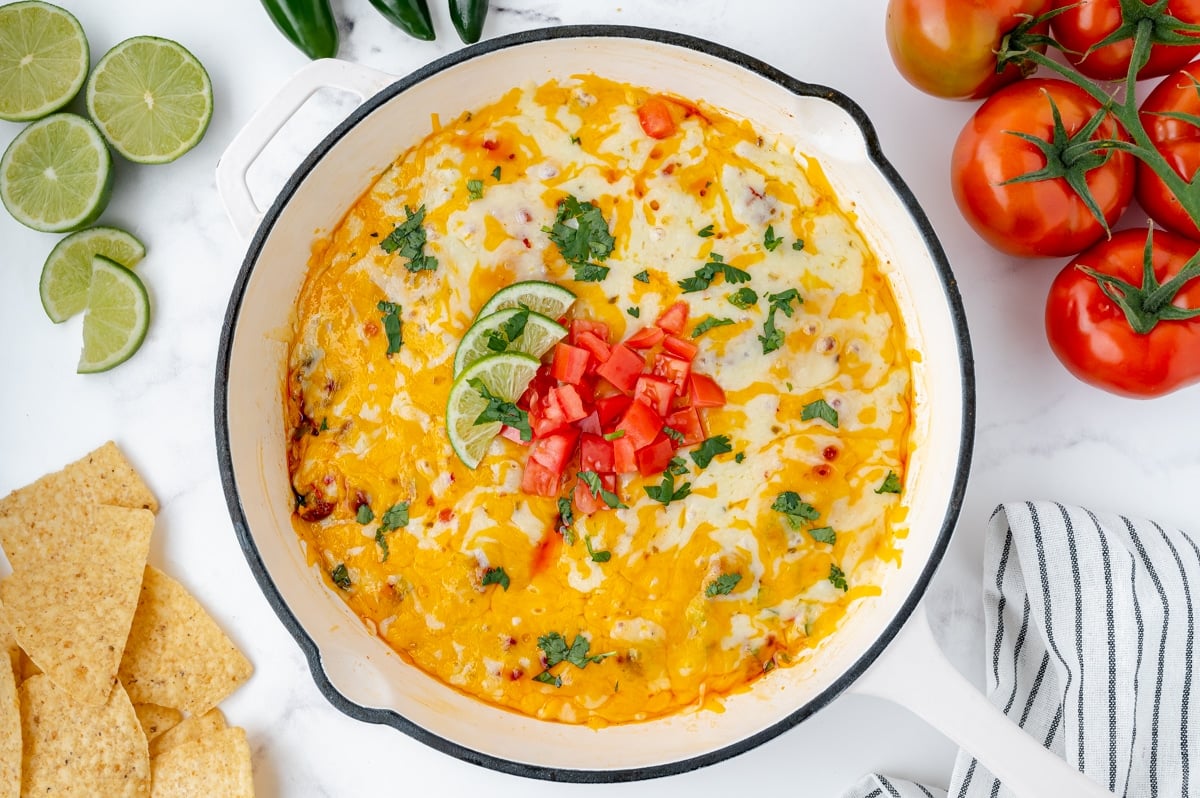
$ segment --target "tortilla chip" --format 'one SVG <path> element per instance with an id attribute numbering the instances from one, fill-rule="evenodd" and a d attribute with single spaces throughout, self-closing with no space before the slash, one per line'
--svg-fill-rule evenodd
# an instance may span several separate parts
<path id="1" fill-rule="evenodd" d="M 20 670 L 22 653 L 16 639 L 15 633 L 0 607 L 0 654 L 8 654 L 14 673 L 19 674 Z"/>
<path id="2" fill-rule="evenodd" d="M 225 798 L 253 798 L 254 791 L 250 749 L 243 728 L 231 727 L 179 745 L 152 760 L 153 785 L 151 798 L 193 798 L 197 796 L 221 796 Z"/>
<path id="3" fill-rule="evenodd" d="M 0 598 L 22 649 L 54 682 L 70 692 L 77 701 L 95 706 L 104 705 L 113 687 L 137 603 L 155 517 L 149 510 L 69 504 L 29 525 L 12 518 L 0 519 L 0 538 L 15 572 L 0 584 Z"/>
<path id="4" fill-rule="evenodd" d="M 0 661 L 0 798 L 19 798 L 21 783 L 21 768 L 22 752 L 21 721 L 15 668 L 5 667 Z"/>
<path id="5" fill-rule="evenodd" d="M 147 740 L 151 745 L 151 755 L 153 755 L 153 743 L 156 738 L 177 726 L 183 719 L 182 713 L 177 709 L 151 704 L 135 704 L 134 709 Z"/>
<path id="6" fill-rule="evenodd" d="M 85 796 L 104 796 L 108 798 L 144 798 L 150 794 L 150 765 L 146 742 L 132 705 L 123 689 L 118 686 L 111 691 L 107 702 L 101 707 L 86 707 L 77 703 L 66 690 L 58 689 L 47 676 L 36 676 L 26 681 L 19 689 L 24 746 L 22 795 Z"/>
<path id="7" fill-rule="evenodd" d="M 149 746 L 150 755 L 152 759 L 166 751 L 181 744 L 210 735 L 227 727 L 226 719 L 220 709 L 214 708 L 201 715 L 192 715 L 154 741 Z"/>
<path id="8" fill-rule="evenodd" d="M 41 669 L 34 663 L 24 651 L 19 651 L 19 666 L 17 672 L 17 678 L 18 684 L 22 683 L 29 678 L 43 673 Z"/>
<path id="9" fill-rule="evenodd" d="M 139 508 L 157 512 L 158 504 L 149 489 L 114 443 L 110 441 L 62 470 L 45 476 L 30 485 L 13 492 L 0 501 L 0 518 L 16 517 L 28 524 L 36 523 L 48 513 L 54 514 L 64 503 L 79 504 L 103 504 L 131 508 Z"/>
<path id="10" fill-rule="evenodd" d="M 146 566 L 141 591 L 119 672 L 121 681 L 135 702 L 174 707 L 193 715 L 202 714 L 213 707 L 250 677 L 252 666 L 196 600 L 181 584 L 152 566 Z"/>

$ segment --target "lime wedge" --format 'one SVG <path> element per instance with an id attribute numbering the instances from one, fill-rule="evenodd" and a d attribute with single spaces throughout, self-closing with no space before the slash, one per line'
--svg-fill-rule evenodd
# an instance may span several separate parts
<path id="1" fill-rule="evenodd" d="M 88 113 L 117 152 L 132 161 L 140 163 L 165 163 L 176 159 L 194 147 L 203 137 L 212 115 L 213 99 L 209 76 L 198 60 L 182 46 L 172 40 L 143 36 L 128 39 L 116 45 L 102 57 L 89 78 L 86 91 Z"/>
<path id="2" fill-rule="evenodd" d="M 455 355 L 454 372 L 456 376 L 466 367 L 484 357 L 505 351 L 524 353 L 539 358 L 567 335 L 567 329 L 546 316 L 519 308 L 507 308 L 480 318 L 470 327 L 459 344 Z M 512 342 L 507 339 L 506 325 L 519 324 L 522 314 L 525 318 L 523 329 Z"/>
<path id="3" fill-rule="evenodd" d="M 14 3 L 0 7 L 0 119 L 12 121 L 29 121 L 41 118 L 63 107 L 76 95 L 86 79 L 90 62 L 89 47 L 83 30 L 77 19 L 64 9 L 43 2 L 31 1 Z"/>
<path id="4" fill-rule="evenodd" d="M 0 199 L 17 221 L 34 229 L 49 232 L 65 232 L 83 227 L 95 220 L 106 206 L 110 196 L 112 173 L 111 157 L 101 135 L 88 120 L 73 114 L 62 112 L 33 123 L 18 134 L 0 159 Z"/>
<path id="5" fill-rule="evenodd" d="M 482 358 L 469 366 L 457 376 L 451 388 L 446 410 L 446 428 L 453 449 L 464 464 L 473 469 L 478 466 L 493 439 L 499 432 L 502 425 L 498 420 L 476 425 L 476 420 L 488 405 L 488 401 L 471 382 L 477 378 L 495 396 L 503 401 L 516 402 L 531 382 L 541 364 L 537 358 L 522 353 L 506 352 Z"/>
<path id="6" fill-rule="evenodd" d="M 502 309 L 523 307 L 554 320 L 561 318 L 576 300 L 576 296 L 567 289 L 552 283 L 541 281 L 525 281 L 508 286 L 496 292 L 477 313 L 476 318 L 480 319 Z"/>
<path id="7" fill-rule="evenodd" d="M 42 304 L 49 318 L 56 323 L 60 323 L 86 308 L 94 255 L 102 255 L 128 268 L 137 264 L 145 255 L 145 247 L 138 239 L 129 233 L 113 227 L 94 227 L 71 234 L 61 240 L 50 253 L 43 267 L 39 287 Z"/>
<path id="8" fill-rule="evenodd" d="M 141 345 L 148 327 L 150 315 L 149 297 L 140 279 L 130 270 L 102 255 L 93 257 L 87 309 L 83 324 L 83 349 L 77 369 L 78 373 L 94 373 L 108 370 L 128 359 Z"/>

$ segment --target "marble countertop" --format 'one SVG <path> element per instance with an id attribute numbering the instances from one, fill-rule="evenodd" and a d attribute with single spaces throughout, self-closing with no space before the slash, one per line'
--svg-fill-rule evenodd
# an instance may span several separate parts
<path id="1" fill-rule="evenodd" d="M 101 221 L 130 229 L 146 243 L 149 254 L 139 269 L 151 292 L 155 318 L 140 353 L 118 369 L 101 375 L 75 375 L 81 320 L 52 325 L 38 303 L 39 268 L 57 237 L 28 230 L 0 213 L 0 329 L 7 341 L 9 388 L 0 395 L 0 417 L 8 425 L 0 451 L 0 494 L 70 462 L 109 438 L 117 440 L 162 501 L 151 556 L 202 598 L 256 665 L 254 678 L 224 705 L 232 722 L 246 727 L 253 747 L 256 784 L 261 796 L 352 796 L 391 792 L 540 796 L 621 791 L 623 795 L 715 795 L 741 791 L 835 797 L 869 769 L 944 785 L 955 747 L 905 710 L 862 696 L 844 696 L 800 726 L 746 754 L 703 770 L 658 781 L 603 787 L 533 782 L 480 769 L 428 749 L 396 730 L 356 722 L 334 710 L 315 688 L 300 651 L 261 595 L 234 538 L 218 476 L 213 429 L 213 379 L 221 318 L 245 248 L 226 218 L 214 187 L 214 167 L 223 149 L 252 113 L 307 61 L 279 35 L 254 0 L 143 3 L 132 0 L 59 0 L 79 17 L 91 41 L 94 59 L 128 35 L 153 34 L 179 40 L 208 66 L 215 89 L 217 109 L 201 146 L 171 165 L 140 166 L 118 161 L 114 198 Z M 1062 261 L 1031 262 L 990 251 L 959 218 L 948 188 L 948 156 L 956 134 L 975 106 L 927 98 L 903 82 L 892 66 L 883 37 L 885 1 L 735 0 L 494 0 L 484 36 L 558 24 L 613 23 L 678 30 L 739 49 L 806 81 L 834 86 L 856 100 L 871 116 L 885 152 L 926 209 L 957 273 L 974 343 L 978 384 L 978 429 L 974 464 L 956 538 L 926 600 L 935 633 L 952 661 L 971 679 L 982 684 L 981 555 L 987 517 L 999 501 L 1048 497 L 1192 527 L 1200 509 L 1200 461 L 1193 437 L 1197 388 L 1148 403 L 1120 399 L 1082 385 L 1063 370 L 1045 345 L 1041 321 L 1045 292 Z M 342 32 L 341 56 L 400 76 L 460 46 L 442 2 L 432 3 L 439 38 L 431 44 L 409 39 L 378 16 L 365 0 L 334 0 Z M 300 157 L 354 106 L 351 97 L 319 94 L 285 130 L 250 176 L 260 203 L 266 205 Z M 20 128 L 0 121 L 0 149 Z"/>

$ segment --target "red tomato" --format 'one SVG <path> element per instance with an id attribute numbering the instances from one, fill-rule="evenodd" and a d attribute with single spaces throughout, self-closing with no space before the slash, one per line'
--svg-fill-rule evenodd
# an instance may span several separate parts
<path id="1" fill-rule="evenodd" d="M 621 394 L 601 398 L 596 401 L 597 411 L 601 425 L 606 428 L 617 420 L 628 407 L 632 400 L 629 396 Z"/>
<path id="2" fill-rule="evenodd" d="M 665 332 L 659 327 L 651 325 L 640 329 L 623 342 L 625 345 L 636 349 L 648 349 L 662 342 L 665 336 Z"/>
<path id="3" fill-rule="evenodd" d="M 602 341 L 607 342 L 609 338 L 610 330 L 606 323 L 586 319 L 579 318 L 571 320 L 569 329 L 570 331 L 570 342 L 578 346 L 579 338 L 583 333 L 592 333 Z"/>
<path id="4" fill-rule="evenodd" d="M 682 446 L 690 446 L 702 443 L 706 436 L 697 408 L 691 407 L 675 411 L 666 417 L 665 424 L 683 435 L 683 439 L 678 443 Z"/>
<path id="5" fill-rule="evenodd" d="M 580 466 L 582 470 L 600 473 L 614 473 L 614 448 L 612 443 L 597 435 L 584 433 L 580 438 Z"/>
<path id="6" fill-rule="evenodd" d="M 692 342 L 674 335 L 669 335 L 664 338 L 663 343 L 664 350 L 669 353 L 688 361 L 693 360 L 700 349 L 696 344 Z"/>
<path id="7" fill-rule="evenodd" d="M 1080 88 L 1060 80 L 1028 79 L 1001 89 L 982 105 L 960 133 L 952 155 L 951 184 L 959 209 L 976 232 L 997 250 L 1023 257 L 1059 257 L 1078 253 L 1104 236 L 1107 232 L 1063 178 L 1005 184 L 1008 180 L 1045 168 L 1047 159 L 1038 147 L 1012 133 L 1023 132 L 1050 142 L 1054 128 L 1050 99 L 1056 104 L 1068 135 L 1076 133 L 1099 109 L 1099 105 Z M 1112 225 L 1128 205 L 1134 190 L 1135 169 L 1132 155 L 1114 151 L 1102 164 L 1086 173 L 1085 181 L 1108 223 Z M 1098 129 L 1095 138 L 1128 138 L 1110 118 Z"/>
<path id="8" fill-rule="evenodd" d="M 690 362 L 671 355 L 661 353 L 655 355 L 652 369 L 652 373 L 657 376 L 662 377 L 674 385 L 677 393 L 682 394 L 686 391 L 686 383 L 690 370 Z"/>
<path id="9" fill-rule="evenodd" d="M 599 495 L 594 495 L 583 480 L 579 478 L 574 491 L 574 502 L 576 510 L 581 514 L 591 514 L 608 506 Z M 602 489 L 616 493 L 616 479 L 614 474 L 600 474 L 599 477 Z"/>
<path id="10" fill-rule="evenodd" d="M 1098 80 L 1123 80 L 1128 73 L 1133 47 L 1132 37 L 1089 52 L 1090 48 L 1117 30 L 1123 21 L 1122 0 L 1054 0 L 1055 9 L 1066 8 L 1050 22 L 1055 39 L 1066 48 L 1066 57 L 1083 74 Z M 1167 45 L 1163 44 L 1152 46 L 1148 62 L 1138 73 L 1138 79 L 1165 75 L 1187 64 L 1200 52 L 1200 38 L 1196 46 Z M 1169 0 L 1164 12 L 1182 22 L 1191 24 L 1200 23 L 1200 0 Z"/>
<path id="11" fill-rule="evenodd" d="M 651 97 L 644 102 L 638 109 L 639 121 L 644 132 L 649 136 L 656 139 L 664 139 L 674 134 L 676 130 L 676 125 L 672 115 L 670 104 L 661 98 Z"/>
<path id="12" fill-rule="evenodd" d="M 1166 112 L 1200 115 L 1200 97 L 1193 82 L 1200 79 L 1200 62 L 1196 62 L 1163 79 L 1146 98 L 1140 109 L 1141 122 L 1147 133 L 1173 169 L 1189 182 L 1200 167 L 1200 129 L 1182 120 L 1160 115 Z M 1179 203 L 1174 194 L 1152 169 L 1138 160 L 1136 196 L 1143 208 L 1154 221 L 1177 233 L 1200 241 L 1200 228 Z"/>
<path id="13" fill-rule="evenodd" d="M 627 408 L 617 425 L 617 430 L 625 432 L 621 439 L 627 439 L 633 446 L 635 450 L 640 449 L 651 443 L 661 431 L 663 424 L 662 418 L 643 402 L 634 401 Z"/>
<path id="14" fill-rule="evenodd" d="M 622 392 L 628 394 L 632 393 L 637 380 L 643 369 L 645 364 L 642 356 L 625 346 L 618 344 L 612 348 L 610 357 L 596 369 L 596 373 Z"/>
<path id="15" fill-rule="evenodd" d="M 692 372 L 688 380 L 688 394 L 691 400 L 691 405 L 697 408 L 714 407 L 719 407 L 726 404 L 726 397 L 723 390 L 714 379 L 706 375 Z"/>
<path id="16" fill-rule="evenodd" d="M 617 474 L 633 473 L 637 471 L 636 450 L 632 442 L 624 437 L 619 437 L 613 441 L 614 455 L 614 469 Z"/>
<path id="17" fill-rule="evenodd" d="M 562 342 L 555 345 L 553 360 L 552 373 L 555 379 L 572 384 L 577 384 L 582 380 L 591 356 L 588 351 Z"/>
<path id="18" fill-rule="evenodd" d="M 1078 379 L 1114 393 L 1142 399 L 1165 394 L 1200 380 L 1200 319 L 1160 321 L 1145 334 L 1136 333 L 1121 308 L 1103 292 L 1097 281 L 1076 267 L 1085 266 L 1103 274 L 1112 275 L 1138 287 L 1142 284 L 1143 254 L 1147 233 L 1145 229 L 1121 231 L 1076 258 L 1061 271 L 1051 286 L 1046 308 L 1045 321 L 1048 340 L 1056 356 Z M 1160 284 L 1178 273 L 1189 258 L 1195 255 L 1200 244 L 1164 231 L 1153 233 L 1153 271 Z M 1184 308 L 1200 308 L 1200 280 L 1193 278 L 1176 296 L 1171 304 Z"/>
<path id="19" fill-rule="evenodd" d="M 1050 0 L 889 0 L 886 22 L 886 37 L 893 60 L 901 74 L 912 84 L 926 93 L 950 99 L 976 99 L 986 97 L 1001 87 L 1022 78 L 1022 69 L 1015 64 L 1009 64 L 998 75 L 996 53 L 1004 37 L 1024 20 L 1021 15 L 1039 16 L 1051 8 Z M 1044 24 L 1033 29 L 1045 33 Z"/>
<path id="20" fill-rule="evenodd" d="M 687 322 L 689 310 L 688 302 L 678 301 L 670 306 L 656 320 L 656 325 L 666 332 L 677 335 L 681 333 Z"/>
<path id="21" fill-rule="evenodd" d="M 661 416 L 666 416 L 670 410 L 671 402 L 676 393 L 674 385 L 660 377 L 644 374 L 638 378 L 634 392 L 634 399 L 644 403 Z"/>
<path id="22" fill-rule="evenodd" d="M 674 443 L 664 435 L 659 435 L 653 442 L 646 446 L 637 450 L 636 455 L 638 470 L 643 476 L 653 476 L 664 472 L 674 455 Z"/>

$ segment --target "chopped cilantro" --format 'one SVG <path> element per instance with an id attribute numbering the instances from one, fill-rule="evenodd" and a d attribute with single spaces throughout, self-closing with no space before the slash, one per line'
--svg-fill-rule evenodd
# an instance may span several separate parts
<path id="1" fill-rule="evenodd" d="M 598 551 L 593 549 L 590 537 L 585 537 L 585 545 L 590 559 L 594 562 L 601 563 L 608 562 L 611 558 L 611 552 L 607 550 L 602 550 Z"/>
<path id="2" fill-rule="evenodd" d="M 691 494 L 691 482 L 685 482 L 676 489 L 675 484 L 675 474 L 669 470 L 664 473 L 662 483 L 657 486 L 644 486 L 644 490 L 650 498 L 660 502 L 665 506 L 669 505 L 672 501 L 681 500 Z"/>
<path id="3" fill-rule="evenodd" d="M 467 181 L 467 187 L 470 200 L 475 200 L 482 199 L 484 185 L 482 180 L 472 179 Z"/>
<path id="4" fill-rule="evenodd" d="M 681 444 L 685 438 L 684 433 L 676 429 L 669 426 L 664 426 L 662 429 L 663 434 L 672 440 L 677 444 Z"/>
<path id="5" fill-rule="evenodd" d="M 634 318 L 640 318 L 640 308 L 636 307 L 629 307 L 626 311 L 628 315 Z"/>
<path id="6" fill-rule="evenodd" d="M 583 481 L 593 496 L 601 498 L 609 508 L 627 508 L 627 506 L 621 502 L 616 494 L 608 490 L 603 487 L 599 475 L 593 471 L 581 471 L 577 473 L 578 478 Z"/>
<path id="7" fill-rule="evenodd" d="M 793 491 L 787 491 L 780 494 L 771 505 L 771 509 L 781 513 L 787 517 L 789 525 L 794 529 L 799 529 L 802 523 L 816 520 L 820 517 L 820 513 L 812 505 L 802 501 L 797 493 Z"/>
<path id="8" fill-rule="evenodd" d="M 735 324 L 733 320 L 729 318 L 720 318 L 712 316 L 708 316 L 699 322 L 692 331 L 692 339 L 699 337 L 706 332 L 716 327 Z"/>
<path id="9" fill-rule="evenodd" d="M 825 526 L 823 527 L 815 527 L 808 530 L 810 535 L 816 542 L 832 544 L 836 543 L 836 531 L 831 527 Z"/>
<path id="10" fill-rule="evenodd" d="M 875 489 L 875 494 L 882 494 L 886 493 L 899 494 L 901 491 L 901 483 L 897 474 L 893 471 L 889 470 L 887 475 L 879 488 Z"/>
<path id="11" fill-rule="evenodd" d="M 557 501 L 557 505 L 560 518 L 560 524 L 557 531 L 563 536 L 565 542 L 569 545 L 574 545 L 575 541 L 575 533 L 573 528 L 574 518 L 571 500 L 561 496 Z"/>
<path id="12" fill-rule="evenodd" d="M 783 333 L 775 325 L 775 311 L 782 311 L 786 316 L 791 317 L 794 311 L 791 302 L 803 303 L 803 299 L 794 287 L 778 293 L 768 294 L 769 310 L 767 318 L 764 322 L 764 335 L 758 337 L 762 345 L 764 355 L 780 348 L 784 341 Z"/>
<path id="13" fill-rule="evenodd" d="M 642 270 L 642 271 L 634 275 L 633 279 L 643 283 L 650 283 L 650 278 L 647 270 Z"/>
<path id="14" fill-rule="evenodd" d="M 543 672 L 533 678 L 537 681 L 553 685 L 557 687 L 561 686 L 561 678 L 549 673 L 552 668 L 565 661 L 583 670 L 588 664 L 597 664 L 616 653 L 608 652 L 596 655 L 589 655 L 590 642 L 583 634 L 577 634 L 569 647 L 563 636 L 557 632 L 551 632 L 538 638 L 538 646 L 544 654 L 546 666 Z"/>
<path id="15" fill-rule="evenodd" d="M 714 224 L 709 224 L 697 232 L 699 237 L 704 238 L 712 237 L 714 234 Z"/>
<path id="16" fill-rule="evenodd" d="M 825 421 L 834 428 L 838 428 L 838 412 L 823 399 L 819 399 L 805 405 L 802 409 L 801 420 L 805 421 L 813 419 L 819 419 Z"/>
<path id="17" fill-rule="evenodd" d="M 489 349 L 496 352 L 503 352 L 521 336 L 525 330 L 530 312 L 528 308 L 522 307 L 500 326 L 500 330 L 493 330 L 488 333 L 486 344 Z"/>
<path id="18" fill-rule="evenodd" d="M 598 207 L 591 202 L 582 202 L 572 195 L 567 195 L 558 206 L 555 222 L 552 227 L 542 228 L 558 248 L 564 259 L 575 271 L 575 279 L 579 281 L 601 281 L 607 276 L 610 268 L 591 262 L 605 260 L 612 253 L 615 243 L 607 223 Z"/>
<path id="19" fill-rule="evenodd" d="M 713 581 L 708 584 L 705 590 L 705 595 L 710 598 L 720 595 L 726 595 L 730 594 L 742 579 L 741 573 L 726 573 L 720 575 Z"/>
<path id="20" fill-rule="evenodd" d="M 498 584 L 507 592 L 510 586 L 510 579 L 503 567 L 490 567 L 485 570 L 481 582 L 482 587 L 494 584 Z"/>
<path id="21" fill-rule="evenodd" d="M 488 404 L 473 423 L 477 425 L 498 421 L 519 431 L 522 441 L 529 441 L 532 437 L 532 433 L 527 412 L 519 408 L 515 403 L 503 401 L 492 393 L 480 378 L 470 378 L 467 383 L 479 392 L 480 396 L 486 400 Z"/>
<path id="22" fill-rule="evenodd" d="M 335 585 L 344 590 L 349 590 L 351 587 L 351 579 L 344 563 L 340 563 L 330 571 L 330 576 Z"/>
<path id="23" fill-rule="evenodd" d="M 368 503 L 359 504 L 356 514 L 356 519 L 359 524 L 365 525 L 373 521 L 375 517 L 374 513 Z"/>
<path id="24" fill-rule="evenodd" d="M 389 532 L 399 528 L 405 527 L 409 521 L 409 506 L 407 502 L 399 502 L 387 510 L 382 516 L 380 520 L 380 529 L 384 532 Z"/>
<path id="25" fill-rule="evenodd" d="M 833 586 L 844 591 L 848 591 L 848 585 L 844 571 L 835 564 L 831 564 L 830 571 L 828 579 Z"/>
<path id="26" fill-rule="evenodd" d="M 741 309 L 745 309 L 756 304 L 758 300 L 758 295 L 750 286 L 744 286 L 735 292 L 727 297 L 728 301 L 735 306 Z"/>
<path id="27" fill-rule="evenodd" d="M 497 165 L 492 171 L 491 174 L 492 178 L 498 181 L 501 179 L 501 166 Z"/>
<path id="28" fill-rule="evenodd" d="M 319 431 L 327 431 L 328 429 L 327 417 L 323 417 L 321 423 L 319 427 Z"/>
<path id="29" fill-rule="evenodd" d="M 792 249 L 796 251 L 803 251 L 805 247 L 805 241 L 802 239 L 797 239 L 792 245 Z"/>
<path id="30" fill-rule="evenodd" d="M 694 450 L 689 454 L 699 469 L 706 469 L 716 455 L 731 452 L 732 449 L 728 435 L 718 435 L 706 439 Z"/>
<path id="31" fill-rule="evenodd" d="M 545 670 L 533 677 L 535 681 L 552 685 L 557 688 L 562 686 L 562 678 L 551 674 L 549 670 Z"/>
<path id="32" fill-rule="evenodd" d="M 581 140 L 579 136 L 572 135 L 570 138 L 571 143 L 577 145 L 581 145 Z"/>
<path id="33" fill-rule="evenodd" d="M 610 271 L 610 267 L 592 263 L 572 263 L 571 265 L 574 271 L 574 275 L 573 279 L 580 282 L 599 282 L 605 279 Z"/>
<path id="34" fill-rule="evenodd" d="M 766 229 L 763 242 L 764 246 L 769 252 L 773 252 L 782 244 L 783 240 L 781 237 L 776 236 L 772 226 L 770 224 Z"/>
<path id="35" fill-rule="evenodd" d="M 677 284 L 682 288 L 684 293 L 696 292 L 707 289 L 717 274 L 723 274 L 727 283 L 736 284 L 746 282 L 751 279 L 749 273 L 725 262 L 723 256 L 715 253 L 710 253 L 708 262 L 698 269 L 692 277 L 681 279 Z"/>
<path id="36" fill-rule="evenodd" d="M 377 304 L 377 309 L 383 314 L 382 320 L 388 343 L 386 352 L 389 356 L 398 352 L 401 348 L 403 343 L 402 334 L 402 325 L 400 317 L 401 306 L 395 303 L 380 300 Z"/>
<path id="37" fill-rule="evenodd" d="M 676 456 L 669 461 L 666 472 L 676 476 L 682 476 L 688 472 L 686 462 L 682 457 Z"/>
<path id="38" fill-rule="evenodd" d="M 405 265 L 410 272 L 430 271 L 436 270 L 438 263 L 436 258 L 424 252 L 427 241 L 426 232 L 422 225 L 425 217 L 425 206 L 421 205 L 416 211 L 405 205 L 406 220 L 397 226 L 379 245 L 387 253 L 397 252 L 409 260 Z"/>
<path id="39" fill-rule="evenodd" d="M 381 526 L 376 530 L 375 541 L 381 551 L 382 555 L 381 562 L 386 562 L 390 556 L 390 552 L 384 528 Z"/>
<path id="40" fill-rule="evenodd" d="M 741 464 L 745 459 L 745 452 L 739 452 L 735 455 L 734 459 L 736 463 Z"/>

